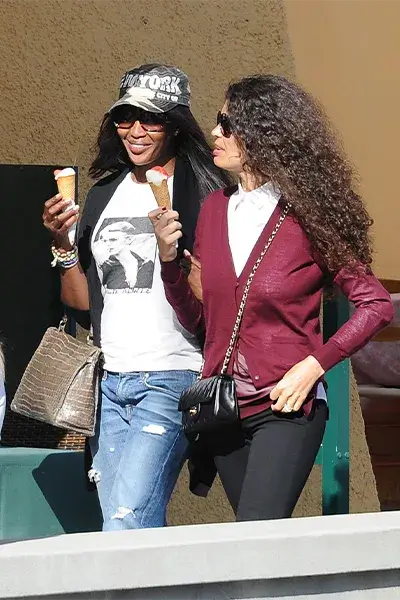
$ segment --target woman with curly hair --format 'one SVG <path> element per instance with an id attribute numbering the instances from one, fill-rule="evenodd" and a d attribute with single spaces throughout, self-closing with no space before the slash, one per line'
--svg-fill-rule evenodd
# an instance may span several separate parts
<path id="1" fill-rule="evenodd" d="M 275 229 L 276 234 L 256 271 L 250 287 L 238 336 L 228 369 L 235 382 L 240 414 L 239 426 L 222 429 L 214 435 L 201 434 L 195 445 L 211 455 L 238 521 L 285 518 L 291 515 L 312 468 L 322 440 L 328 415 L 327 396 L 324 376 L 327 371 L 362 347 L 394 317 L 389 295 L 371 272 L 372 252 L 369 232 L 371 221 L 360 197 L 354 190 L 352 171 L 321 108 L 305 91 L 281 76 L 261 75 L 246 78 L 229 86 L 224 106 L 216 119 L 214 165 L 238 175 L 239 187 L 212 192 L 203 205 L 198 222 L 193 261 L 202 265 L 202 302 L 196 298 L 179 270 L 176 255 L 176 241 L 182 236 L 179 215 L 173 211 L 151 213 L 158 241 L 164 285 L 167 297 L 185 328 L 194 332 L 202 323 L 206 333 L 203 378 L 220 373 L 247 279 Z M 356 308 L 352 317 L 324 344 L 319 319 L 323 290 L 326 285 L 339 287 Z"/>

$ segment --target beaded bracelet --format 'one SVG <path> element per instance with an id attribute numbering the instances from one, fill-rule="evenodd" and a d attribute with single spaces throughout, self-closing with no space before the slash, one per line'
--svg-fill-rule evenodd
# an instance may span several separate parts
<path id="1" fill-rule="evenodd" d="M 51 251 L 53 256 L 53 260 L 51 263 L 51 267 L 59 266 L 65 269 L 69 269 L 76 265 L 79 261 L 78 253 L 78 249 L 76 245 L 70 250 L 66 251 L 62 250 L 62 251 L 55 247 L 54 241 L 51 246 Z"/>
<path id="2" fill-rule="evenodd" d="M 79 260 L 78 256 L 77 258 L 69 260 L 70 261 L 58 261 L 58 265 L 62 268 L 64 269 L 68 269 L 73 267 L 78 264 Z"/>

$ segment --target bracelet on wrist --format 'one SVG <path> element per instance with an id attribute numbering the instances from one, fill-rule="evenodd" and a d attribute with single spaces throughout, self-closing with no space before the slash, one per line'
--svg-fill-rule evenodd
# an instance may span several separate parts
<path id="1" fill-rule="evenodd" d="M 61 268 L 68 269 L 73 267 L 79 262 L 78 249 L 76 245 L 70 250 L 61 250 L 57 248 L 53 242 L 51 246 L 51 250 L 53 257 L 51 264 L 52 267 L 60 266 Z"/>
<path id="2" fill-rule="evenodd" d="M 64 261 L 58 262 L 59 267 L 63 268 L 64 269 L 69 269 L 77 265 L 79 261 L 79 259 L 78 258 L 68 261 Z"/>

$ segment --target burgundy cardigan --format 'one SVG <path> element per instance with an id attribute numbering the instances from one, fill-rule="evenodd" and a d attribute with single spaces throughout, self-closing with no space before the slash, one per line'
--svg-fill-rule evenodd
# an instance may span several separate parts
<path id="1" fill-rule="evenodd" d="M 293 216 L 287 216 L 258 269 L 251 286 L 240 330 L 240 349 L 246 360 L 252 381 L 257 389 L 274 386 L 293 365 L 310 355 L 314 356 L 326 372 L 361 348 L 393 319 L 394 313 L 390 296 L 374 275 L 369 273 L 361 266 L 357 274 L 344 268 L 332 276 L 334 282 L 355 306 L 356 310 L 348 321 L 324 344 L 322 338 L 319 316 L 323 287 L 327 275 L 322 265 L 315 261 L 308 237 Z M 281 213 L 281 204 L 277 206 L 256 244 L 240 276 L 236 277 L 228 240 L 227 211 L 231 189 L 214 191 L 205 201 L 201 209 L 197 227 L 194 254 L 202 263 L 203 304 L 195 298 L 177 262 L 162 263 L 162 275 L 167 299 L 173 307 L 182 326 L 194 334 L 203 324 L 206 332 L 204 355 L 205 362 L 203 376 L 207 377 L 218 373 L 221 368 L 247 278 Z"/>

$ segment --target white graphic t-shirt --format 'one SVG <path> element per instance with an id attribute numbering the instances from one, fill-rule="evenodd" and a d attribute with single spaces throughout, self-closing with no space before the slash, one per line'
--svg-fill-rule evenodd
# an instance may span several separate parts
<path id="1" fill-rule="evenodd" d="M 101 284 L 104 303 L 101 321 L 101 345 L 105 360 L 105 369 L 115 372 L 157 371 L 170 370 L 191 370 L 198 371 L 201 365 L 201 353 L 196 339 L 181 326 L 172 308 L 166 299 L 160 272 L 160 263 L 153 227 L 147 214 L 156 208 L 157 204 L 149 185 L 133 182 L 130 172 L 119 186 L 99 219 L 92 236 L 92 250 Z M 172 199 L 173 176 L 167 182 Z"/>

